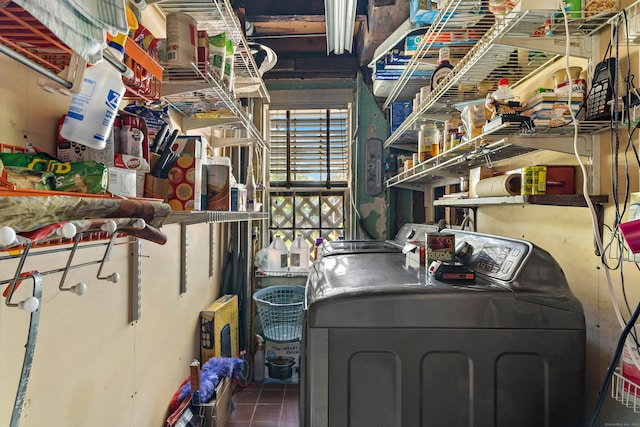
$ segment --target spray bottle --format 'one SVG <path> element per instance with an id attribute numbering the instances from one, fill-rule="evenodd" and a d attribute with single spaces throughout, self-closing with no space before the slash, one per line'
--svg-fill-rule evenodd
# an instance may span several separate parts
<path id="1" fill-rule="evenodd" d="M 259 334 L 255 334 L 258 343 L 256 351 L 254 355 L 254 378 L 253 378 L 255 382 L 261 382 L 264 380 L 265 358 L 263 344 L 264 340 Z"/>
<path id="2" fill-rule="evenodd" d="M 125 91 L 121 73 L 105 59 L 100 62 L 88 68 L 85 72 L 79 92 L 73 96 L 69 109 L 60 131 L 60 135 L 65 139 L 97 149 L 105 148 L 114 123 L 119 105 Z M 126 40 L 126 34 L 119 34 L 108 44 L 110 53 L 121 62 L 124 54 L 124 44 Z"/>

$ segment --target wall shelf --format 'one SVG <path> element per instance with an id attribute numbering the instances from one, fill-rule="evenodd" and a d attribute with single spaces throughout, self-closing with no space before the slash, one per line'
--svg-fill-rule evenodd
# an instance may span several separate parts
<path id="1" fill-rule="evenodd" d="M 265 212 L 248 212 L 226 211 L 172 211 L 164 224 L 180 224 L 180 243 L 181 251 L 180 255 L 181 267 L 180 293 L 186 293 L 188 274 L 188 257 L 187 226 L 189 225 L 206 223 L 210 225 L 209 230 L 209 248 L 210 252 L 209 263 L 209 277 L 213 276 L 213 268 L 215 261 L 214 257 L 215 245 L 215 238 L 214 223 L 249 222 L 256 220 L 265 220 L 269 218 L 269 214 Z M 248 235 L 249 240 L 248 245 L 252 236 Z"/>
<path id="2" fill-rule="evenodd" d="M 226 211 L 172 211 L 164 223 L 166 225 L 176 223 L 186 224 L 209 223 L 216 223 L 237 222 L 259 220 L 264 220 L 269 218 L 269 214 L 265 212 L 248 212 Z"/>
<path id="3" fill-rule="evenodd" d="M 557 206 L 580 207 L 586 207 L 587 205 L 583 195 L 550 195 L 542 194 L 540 195 L 521 195 L 496 197 L 438 200 L 434 201 L 434 206 L 457 207 L 463 208 L 466 207 L 474 207 L 495 205 L 516 204 L 544 205 Z M 600 205 L 608 203 L 608 195 L 591 195 L 590 198 L 593 204 Z"/>
<path id="4" fill-rule="evenodd" d="M 473 225 L 477 228 L 477 209 L 483 206 L 514 205 L 536 205 L 553 206 L 576 207 L 588 207 L 584 195 L 579 194 L 571 195 L 553 195 L 542 194 L 538 195 L 521 195 L 498 197 L 459 199 L 437 200 L 433 202 L 433 206 L 439 206 L 465 209 L 465 216 L 470 208 L 473 212 Z M 604 214 L 604 206 L 608 201 L 608 195 L 589 195 L 590 200 L 593 204 L 597 219 L 597 224 L 600 236 L 603 234 Z M 597 246 L 595 254 L 599 255 Z"/>
<path id="5" fill-rule="evenodd" d="M 613 375 L 613 382 L 611 388 L 611 397 L 615 400 L 619 402 L 624 406 L 630 409 L 635 413 L 640 413 L 640 385 L 626 378 L 621 373 L 621 369 L 617 367 Z"/>
<path id="6" fill-rule="evenodd" d="M 0 9 L 0 22 L 2 29 L 0 36 L 1 51 L 49 79 L 48 83 L 41 84 L 48 89 L 59 89 L 73 93 L 78 91 L 86 66 L 86 62 L 73 52 L 73 46 L 67 46 L 57 38 L 55 34 L 39 22 L 22 8 L 11 2 L 9 5 Z M 156 100 L 160 97 L 160 82 L 162 78 L 162 67 L 137 45 L 132 39 L 128 39 L 125 45 L 125 52 L 128 57 L 135 78 L 124 81 L 127 89 L 126 97 L 135 99 Z M 146 70 L 150 77 L 143 82 L 139 65 Z"/>
<path id="7" fill-rule="evenodd" d="M 522 130 L 519 123 L 504 123 L 494 129 L 457 146 L 410 169 L 389 178 L 386 182 L 387 188 L 410 183 L 427 183 L 446 177 L 456 177 L 465 176 L 471 168 L 533 152 L 539 150 L 549 150 L 567 153 L 573 153 L 573 134 L 574 128 L 572 124 L 558 127 L 537 127 L 533 129 Z M 610 129 L 610 123 L 606 121 L 587 121 L 578 123 L 578 153 L 584 156 L 591 156 L 593 152 L 591 135 Z"/>
<path id="8" fill-rule="evenodd" d="M 164 0 L 154 4 L 165 14 L 171 13 L 187 13 L 197 21 L 198 29 L 207 31 L 209 35 L 214 35 L 225 31 L 228 39 L 232 39 L 236 48 L 236 53 L 234 57 L 234 69 L 236 76 L 236 89 L 242 97 L 259 97 L 269 101 L 270 97 L 246 41 L 243 30 L 230 2 L 226 0 L 201 0 L 179 1 Z M 243 89 L 251 89 L 247 92 Z"/>
<path id="9" fill-rule="evenodd" d="M 482 37 L 456 65 L 450 74 L 430 93 L 417 110 L 412 113 L 384 143 L 385 148 L 397 142 L 408 131 L 416 131 L 418 122 L 426 115 L 441 114 L 455 111 L 454 104 L 461 101 L 478 98 L 478 84 L 484 82 L 492 84 L 504 76 L 508 76 L 513 87 L 554 60 L 559 52 L 564 52 L 564 43 L 559 29 L 564 29 L 562 20 L 556 17 L 554 23 L 556 30 L 553 37 L 530 37 L 543 26 L 546 19 L 557 13 L 557 3 L 552 0 L 523 0 L 503 19 L 499 20 L 487 28 L 487 22 L 492 23 L 487 17 L 475 24 Z M 454 22 L 455 14 L 461 11 L 469 16 L 468 10 L 473 2 L 464 0 L 451 0 L 443 8 L 425 36 L 426 40 L 437 40 L 444 31 L 467 24 L 463 22 Z M 586 38 L 607 24 L 615 12 L 609 12 L 587 18 L 571 19 L 569 23 L 572 39 L 581 40 L 582 52 L 577 45 L 573 55 L 587 56 L 588 43 L 580 37 Z M 423 43 L 412 57 L 384 105 L 386 109 L 397 97 L 431 47 L 431 43 Z M 528 52 L 526 57 L 518 57 L 516 48 L 523 39 L 530 40 L 536 48 L 535 56 Z"/>
<path id="10" fill-rule="evenodd" d="M 186 13 L 196 20 L 198 29 L 206 31 L 211 36 L 225 31 L 228 39 L 232 39 L 236 50 L 234 57 L 235 93 L 232 93 L 219 77 L 199 68 L 197 64 L 192 64 L 190 68 L 166 68 L 162 88 L 162 95 L 172 106 L 184 116 L 184 131 L 207 127 L 240 123 L 261 146 L 269 149 L 268 143 L 253 123 L 252 119 L 235 96 L 248 98 L 257 97 L 270 101 L 270 97 L 249 48 L 239 21 L 229 1 L 225 0 L 169 1 L 155 3 L 163 14 L 176 13 Z"/>

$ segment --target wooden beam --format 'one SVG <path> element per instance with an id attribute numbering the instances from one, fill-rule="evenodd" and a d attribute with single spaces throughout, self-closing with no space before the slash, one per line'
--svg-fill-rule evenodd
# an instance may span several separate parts
<path id="1" fill-rule="evenodd" d="M 322 34 L 318 36 L 308 37 L 265 38 L 263 39 L 258 37 L 252 39 L 272 49 L 277 53 L 279 58 L 284 54 L 291 53 L 313 53 L 326 52 L 326 36 Z"/>
<path id="2" fill-rule="evenodd" d="M 253 23 L 255 30 L 255 36 L 276 35 L 281 35 L 285 34 L 289 35 L 321 34 L 326 32 L 326 26 L 324 16 L 301 16 L 289 15 L 285 16 L 279 15 L 277 16 L 247 16 L 247 21 Z"/>

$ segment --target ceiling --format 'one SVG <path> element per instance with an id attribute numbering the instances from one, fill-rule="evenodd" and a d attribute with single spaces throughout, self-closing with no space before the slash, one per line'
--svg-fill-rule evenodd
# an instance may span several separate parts
<path id="1" fill-rule="evenodd" d="M 359 69 L 367 72 L 367 66 L 372 59 L 376 48 L 403 22 L 409 17 L 409 0 L 357 0 L 356 21 L 354 28 L 354 45 L 351 53 L 345 51 L 344 55 L 327 54 L 325 31 L 324 0 L 243 0 L 243 4 L 247 26 L 247 41 L 263 44 L 276 52 L 277 64 L 263 75 L 264 80 L 283 79 L 355 78 Z"/>

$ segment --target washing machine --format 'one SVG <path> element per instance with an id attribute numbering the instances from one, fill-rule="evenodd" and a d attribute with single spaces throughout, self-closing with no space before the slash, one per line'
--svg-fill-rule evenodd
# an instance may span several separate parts
<path id="1" fill-rule="evenodd" d="M 307 283 L 301 359 L 300 412 L 302 426 L 325 427 L 468 427 L 574 427 L 583 426 L 585 354 L 585 321 L 581 304 L 572 293 L 562 270 L 549 253 L 527 241 L 463 231 L 443 230 L 454 235 L 458 264 L 476 277 L 453 281 L 436 280 L 424 266 L 413 268 L 407 265 L 402 247 L 406 241 L 424 241 L 425 234 L 437 231 L 432 226 L 406 224 L 393 241 L 329 243 L 311 269 Z"/>

